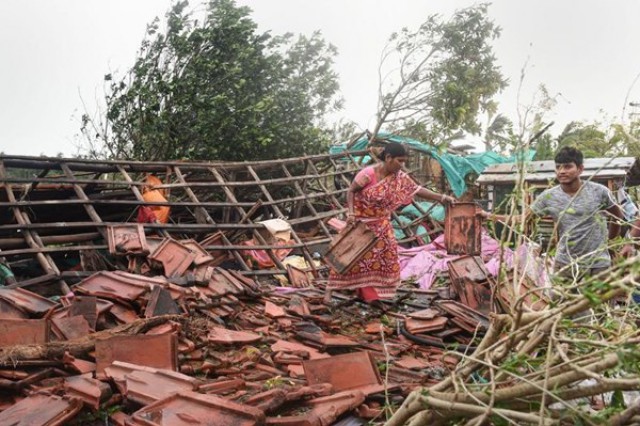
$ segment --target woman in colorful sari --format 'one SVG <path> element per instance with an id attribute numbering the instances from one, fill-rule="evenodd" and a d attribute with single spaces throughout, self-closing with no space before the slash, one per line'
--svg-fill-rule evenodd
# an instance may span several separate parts
<path id="1" fill-rule="evenodd" d="M 347 221 L 350 225 L 356 221 L 362 221 L 379 237 L 373 248 L 368 252 L 351 268 L 342 275 L 331 270 L 328 286 L 327 300 L 333 290 L 356 290 L 359 297 L 368 303 L 380 306 L 380 299 L 393 298 L 400 283 L 400 271 L 396 240 L 390 218 L 391 213 L 399 207 L 410 203 L 415 195 L 444 204 L 454 202 L 454 198 L 447 195 L 436 193 L 420 186 L 406 173 L 402 169 L 407 159 L 408 154 L 404 146 L 398 143 L 388 143 L 379 156 L 381 162 L 363 169 L 356 175 L 347 193 L 348 217 Z"/>

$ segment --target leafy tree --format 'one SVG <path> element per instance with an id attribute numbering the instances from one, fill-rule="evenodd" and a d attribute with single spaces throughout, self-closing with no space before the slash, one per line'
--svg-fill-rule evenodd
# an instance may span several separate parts
<path id="1" fill-rule="evenodd" d="M 136 62 L 124 78 L 117 80 L 110 74 L 106 75 L 106 113 L 104 117 L 92 118 L 88 114 L 83 115 L 82 132 L 89 144 L 90 156 L 151 160 L 181 159 L 204 160 L 238 160 L 265 159 L 321 152 L 329 143 L 330 131 L 322 120 L 326 114 L 339 108 L 337 75 L 332 69 L 336 49 L 315 32 L 311 37 L 286 35 L 274 37 L 267 33 L 258 33 L 256 23 L 250 19 L 250 8 L 237 6 L 233 0 L 209 0 L 202 23 L 193 17 L 185 0 L 175 3 L 166 15 L 166 30 L 162 33 L 158 19 L 149 25 Z"/>
<path id="2" fill-rule="evenodd" d="M 611 126 L 611 143 L 616 145 L 622 147 L 622 151 L 621 155 L 640 157 L 640 120 L 633 120 L 628 124 L 616 123 Z"/>
<path id="3" fill-rule="evenodd" d="M 573 121 L 567 125 L 557 139 L 557 150 L 565 146 L 575 146 L 580 148 L 586 158 L 605 157 L 615 155 L 619 153 L 612 139 L 607 138 L 605 131 L 599 129 L 597 124 L 590 124 L 586 125 L 580 122 Z"/>
<path id="4" fill-rule="evenodd" d="M 512 145 L 514 140 L 513 125 L 510 119 L 502 114 L 489 114 L 487 125 L 483 132 L 483 142 L 485 151 L 497 151 L 504 152 Z"/>
<path id="5" fill-rule="evenodd" d="M 535 159 L 540 161 L 547 160 L 551 160 L 555 157 L 556 149 L 557 144 L 555 139 L 549 134 L 545 133 L 536 141 L 535 148 L 536 150 Z"/>
<path id="6" fill-rule="evenodd" d="M 481 128 L 477 118 L 481 111 L 495 112 L 496 105 L 491 98 L 507 85 L 498 67 L 490 43 L 499 36 L 500 30 L 487 16 L 488 4 L 481 4 L 457 11 L 452 18 L 446 21 L 436 15 L 430 16 L 416 32 L 405 29 L 393 35 L 384 51 L 380 67 L 379 103 L 377 123 L 373 135 L 377 134 L 383 125 L 396 128 L 405 127 L 412 130 L 414 134 L 421 129 L 426 132 L 421 139 L 430 140 L 444 138 L 460 130 L 479 135 Z M 387 74 L 383 69 L 391 69 Z"/>

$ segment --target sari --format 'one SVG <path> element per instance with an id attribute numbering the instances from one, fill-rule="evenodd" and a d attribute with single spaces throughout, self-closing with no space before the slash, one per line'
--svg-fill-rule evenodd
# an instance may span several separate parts
<path id="1" fill-rule="evenodd" d="M 398 254 L 398 246 L 390 219 L 391 213 L 401 206 L 409 203 L 420 188 L 406 173 L 401 171 L 387 176 L 380 181 L 376 180 L 374 167 L 370 166 L 360 171 L 353 180 L 364 189 L 354 193 L 354 215 L 356 220 L 364 222 L 377 236 L 378 240 L 370 251 L 364 254 L 362 258 L 347 271 L 343 275 L 331 270 L 327 288 L 333 290 L 356 290 L 361 298 L 368 302 L 375 300 L 393 298 L 400 283 L 400 268 Z"/>

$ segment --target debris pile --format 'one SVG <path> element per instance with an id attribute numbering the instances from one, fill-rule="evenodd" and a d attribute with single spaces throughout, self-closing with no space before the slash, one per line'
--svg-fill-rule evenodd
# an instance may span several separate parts
<path id="1" fill-rule="evenodd" d="M 361 166 L 350 153 L 273 162 L 224 164 L 106 162 L 2 156 L 0 175 L 3 181 L 0 251 L 5 285 L 0 288 L 0 387 L 0 422 L 38 424 L 128 424 L 191 424 L 198 422 L 220 424 L 330 424 L 347 412 L 359 419 L 384 419 L 383 411 L 400 402 L 415 387 L 440 381 L 457 361 L 445 352 L 447 343 L 471 344 L 472 334 L 446 333 L 446 325 L 462 314 L 433 307 L 439 292 L 411 288 L 384 314 L 346 295 L 336 294 L 330 303 L 324 303 L 323 278 L 326 268 L 317 258 L 344 225 L 338 218 L 345 210 L 339 201 L 351 174 Z M 417 205 L 420 217 L 402 227 L 411 243 L 412 228 L 427 226 L 435 235 L 441 228 Z M 414 339 L 429 338 L 428 331 L 441 345 L 417 343 Z M 425 328 L 427 321 L 439 323 Z"/>
<path id="2" fill-rule="evenodd" d="M 580 284 L 582 294 L 577 293 L 574 285 L 558 296 L 558 303 L 540 312 L 521 313 L 517 315 L 492 315 L 489 328 L 481 342 L 473 351 L 459 355 L 460 362 L 452 374 L 438 384 L 415 390 L 404 402 L 387 424 L 392 426 L 460 423 L 563 424 L 607 424 L 612 425 L 637 424 L 640 419 L 640 381 L 637 346 L 640 336 L 637 325 L 640 319 L 640 310 L 629 298 L 630 290 L 638 288 L 636 258 L 617 265 L 610 274 L 593 277 Z"/>
<path id="3" fill-rule="evenodd" d="M 423 243 L 414 231 L 419 227 L 428 228 L 430 244 L 401 250 L 404 283 L 395 299 L 372 308 L 349 294 L 335 293 L 325 301 L 326 260 L 336 267 L 350 265 L 354 252 L 335 245 L 343 240 L 353 248 L 365 247 L 366 232 L 337 236 L 343 227 L 342 184 L 360 165 L 353 153 L 269 162 L 228 164 L 97 162 L 19 157 L 0 157 L 0 178 L 4 181 L 0 217 L 0 424 L 59 425 L 189 425 L 198 424 L 283 425 L 381 424 L 390 416 L 392 425 L 471 420 L 477 422 L 549 423 L 566 418 L 584 420 L 587 414 L 566 401 L 638 387 L 633 347 L 638 341 L 635 310 L 598 303 L 617 297 L 635 285 L 632 261 L 608 278 L 591 280 L 587 299 L 569 289 L 551 302 L 534 267 L 521 261 L 530 253 L 503 249 L 483 232 L 473 204 L 460 203 L 448 209 L 444 224 L 432 220 L 426 210 L 404 228 L 410 242 Z M 575 316 L 593 306 L 602 324 L 578 321 Z M 628 410 L 612 419 L 622 424 L 637 413 Z M 609 402 L 602 398 L 586 403 L 593 410 Z"/>
<path id="4" fill-rule="evenodd" d="M 398 403 L 416 386 L 438 383 L 458 361 L 446 353 L 444 339 L 456 332 L 446 325 L 451 321 L 471 331 L 486 327 L 487 317 L 452 300 L 440 300 L 436 291 L 404 290 L 404 300 L 384 316 L 347 296 L 337 294 L 330 305 L 323 304 L 324 292 L 314 287 L 279 287 L 261 284 L 235 271 L 214 266 L 216 259 L 191 242 L 166 238 L 149 245 L 136 224 L 110 227 L 108 245 L 115 254 L 111 261 L 146 271 L 150 276 L 123 270 L 97 272 L 74 285 L 72 292 L 55 301 L 19 287 L 0 289 L 0 386 L 5 389 L 0 400 L 0 424 L 11 424 L 28 408 L 38 405 L 38 415 L 28 424 L 84 424 L 91 418 L 108 415 L 112 424 L 144 425 L 151 424 L 173 425 L 198 422 L 218 424 L 330 424 L 348 411 L 362 419 L 382 418 L 382 411 L 389 398 Z M 400 327 L 410 340 L 394 332 Z M 461 340 L 469 345 L 471 335 Z"/>

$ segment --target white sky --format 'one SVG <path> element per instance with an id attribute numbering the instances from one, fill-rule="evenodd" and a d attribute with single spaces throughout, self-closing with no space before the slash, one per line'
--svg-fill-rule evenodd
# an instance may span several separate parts
<path id="1" fill-rule="evenodd" d="M 109 72 L 123 74 L 132 64 L 148 23 L 156 16 L 163 17 L 171 0 L 0 0 L 0 151 L 17 155 L 75 155 L 80 116 L 86 109 L 93 112 L 102 96 L 102 77 Z M 559 102 L 550 118 L 556 122 L 551 132 L 556 135 L 571 120 L 604 121 L 621 116 L 626 96 L 630 90 L 630 101 L 640 101 L 640 82 L 632 85 L 640 70 L 640 0 L 495 0 L 489 10 L 490 15 L 502 29 L 502 35 L 495 45 L 497 60 L 511 84 L 498 98 L 501 111 L 516 120 L 516 94 L 520 72 L 528 57 L 529 66 L 520 101 L 528 105 L 538 84 L 544 83 L 552 94 L 560 93 Z M 429 14 L 440 13 L 448 17 L 456 9 L 476 3 L 467 0 L 240 0 L 239 4 L 250 6 L 254 11 L 252 16 L 263 31 L 270 30 L 275 34 L 289 32 L 309 34 L 318 29 L 339 51 L 336 66 L 345 103 L 344 117 L 358 123 L 363 129 L 373 127 L 377 101 L 377 71 L 381 51 L 389 35 L 403 27 L 416 28 Z"/>

